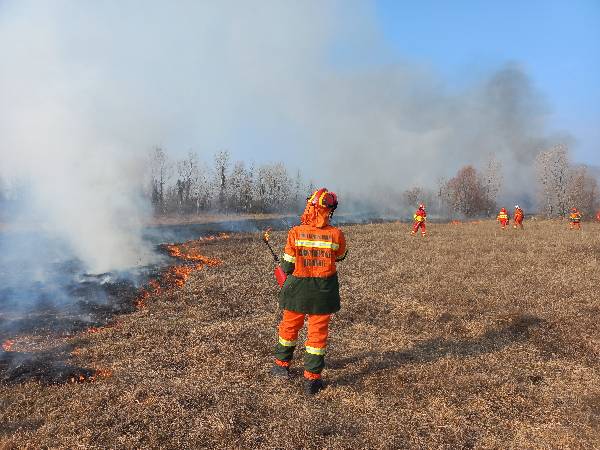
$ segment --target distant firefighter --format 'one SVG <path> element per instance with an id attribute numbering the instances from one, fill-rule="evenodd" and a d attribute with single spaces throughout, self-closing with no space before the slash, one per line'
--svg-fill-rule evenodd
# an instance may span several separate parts
<path id="1" fill-rule="evenodd" d="M 418 208 L 414 214 L 413 218 L 414 218 L 413 228 L 412 229 L 411 234 L 414 235 L 418 232 L 419 228 L 421 228 L 421 235 L 424 237 L 426 234 L 426 227 L 425 223 L 427 214 L 426 215 L 425 204 L 419 204 Z"/>
<path id="2" fill-rule="evenodd" d="M 599 210 L 596 215 L 596 219 L 599 223 L 600 221 L 600 210 Z"/>
<path id="3" fill-rule="evenodd" d="M 516 229 L 518 228 L 523 229 L 524 212 L 523 211 L 519 206 L 520 205 L 515 205 L 514 220 L 514 228 Z"/>
<path id="4" fill-rule="evenodd" d="M 569 216 L 570 222 L 570 229 L 575 229 L 580 230 L 581 228 L 581 213 L 576 209 L 578 208 L 573 207 Z"/>
<path id="5" fill-rule="evenodd" d="M 506 227 L 509 223 L 509 217 L 506 208 L 501 208 L 501 209 L 497 217 L 497 220 L 500 224 L 502 229 L 505 229 Z"/>

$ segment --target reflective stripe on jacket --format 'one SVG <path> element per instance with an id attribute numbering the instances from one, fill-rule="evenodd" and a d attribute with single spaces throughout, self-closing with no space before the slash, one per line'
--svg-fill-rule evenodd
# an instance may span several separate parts
<path id="1" fill-rule="evenodd" d="M 289 232 L 285 249 L 284 260 L 295 263 L 293 275 L 300 278 L 311 277 L 325 278 L 332 276 L 336 273 L 336 260 L 342 259 L 346 252 L 346 244 L 344 234 L 337 228 L 329 225 L 322 228 L 313 227 L 308 225 L 301 225 L 292 228 Z"/>
<path id="2" fill-rule="evenodd" d="M 321 228 L 305 225 L 298 225 L 289 231 L 283 258 L 282 268 L 289 275 L 280 292 L 280 306 L 284 309 L 306 314 L 329 314 L 339 311 L 340 307 L 339 284 L 337 275 L 336 262 L 345 258 L 347 252 L 345 238 L 341 230 L 329 225 Z"/>

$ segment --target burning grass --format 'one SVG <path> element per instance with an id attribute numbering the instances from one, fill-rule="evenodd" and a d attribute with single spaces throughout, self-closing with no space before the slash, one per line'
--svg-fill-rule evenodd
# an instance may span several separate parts
<path id="1" fill-rule="evenodd" d="M 44 336 L 34 330 L 24 336 L 22 348 L 17 351 L 12 351 L 16 342 L 13 338 L 5 340 L 1 345 L 0 362 L 0 382 L 12 384 L 34 380 L 46 384 L 93 382 L 100 378 L 106 378 L 113 375 L 111 369 L 78 367 L 67 363 L 67 352 L 70 357 L 77 357 L 81 355 L 81 348 L 75 348 L 68 352 L 53 350 L 49 351 L 45 348 L 50 344 L 59 340 L 67 341 L 74 335 L 70 333 L 62 334 L 55 330 L 49 330 L 48 334 Z M 184 263 L 166 268 L 157 278 L 150 279 L 145 287 L 141 289 L 135 301 L 136 307 L 141 308 L 146 306 L 149 299 L 163 293 L 175 290 L 183 287 L 190 274 L 206 265 L 213 266 L 220 264 L 218 259 L 205 257 L 200 252 L 197 246 L 201 243 L 217 241 L 230 238 L 225 233 L 217 236 L 210 236 L 180 244 L 168 244 L 163 247 L 169 255 Z M 92 334 L 101 333 L 120 324 L 116 319 L 101 326 L 93 326 L 86 329 L 84 334 Z M 36 352 L 26 351 L 30 349 L 36 349 L 36 343 L 38 347 Z"/>
<path id="2" fill-rule="evenodd" d="M 409 235 L 406 224 L 384 224 L 344 227 L 351 252 L 340 268 L 343 307 L 332 322 L 325 390 L 313 399 L 301 395 L 301 368 L 296 364 L 291 382 L 272 380 L 269 371 L 278 315 L 271 257 L 258 236 L 239 235 L 205 246 L 192 243 L 179 252 L 223 261 L 209 270 L 191 270 L 184 285 L 168 288 L 159 280 L 144 308 L 120 318 L 118 326 L 76 336 L 61 351 L 75 367 L 101 367 L 113 372 L 106 379 L 97 375 L 94 383 L 68 383 L 49 386 L 34 379 L 0 385 L 0 448 L 40 447 L 307 448 L 588 448 L 600 447 L 600 358 L 599 291 L 600 225 L 585 223 L 583 232 L 569 231 L 563 222 L 527 221 L 525 230 L 499 230 L 494 222 L 483 221 L 476 226 L 430 225 L 427 238 Z M 273 232 L 272 244 L 281 251 L 286 234 Z M 20 338 L 12 349 L 21 350 Z"/>
<path id="3" fill-rule="evenodd" d="M 221 241 L 230 238 L 228 234 L 222 233 L 218 235 L 203 237 L 198 239 L 180 244 L 165 244 L 160 247 L 172 257 L 184 263 L 176 265 L 166 268 L 159 277 L 150 280 L 145 287 L 141 289 L 135 303 L 137 308 L 145 308 L 149 299 L 154 296 L 158 296 L 162 291 L 175 289 L 183 287 L 189 277 L 194 271 L 199 270 L 205 266 L 214 267 L 222 263 L 219 259 L 207 257 L 201 253 L 200 245 L 212 242 Z"/>

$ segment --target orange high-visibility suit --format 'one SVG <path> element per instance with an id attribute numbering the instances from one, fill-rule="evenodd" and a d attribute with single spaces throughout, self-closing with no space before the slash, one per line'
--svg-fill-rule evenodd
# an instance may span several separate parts
<path id="1" fill-rule="evenodd" d="M 497 217 L 497 220 L 500 224 L 502 229 L 505 229 L 506 227 L 509 223 L 509 217 L 506 209 L 502 207 Z"/>
<path id="2" fill-rule="evenodd" d="M 514 229 L 519 228 L 523 229 L 524 227 L 523 228 L 524 213 L 522 209 L 517 205 L 515 208 L 514 217 Z"/>
<path id="3" fill-rule="evenodd" d="M 426 217 L 427 215 L 425 209 L 425 205 L 421 204 L 416 211 L 413 216 L 414 221 L 413 226 L 411 233 L 413 235 L 417 233 L 420 227 L 422 236 L 426 236 Z"/>
<path id="4" fill-rule="evenodd" d="M 321 373 L 325 365 L 325 357 L 329 323 L 332 314 L 340 310 L 339 286 L 336 263 L 344 259 L 347 253 L 345 237 L 340 229 L 329 224 L 330 216 L 337 206 L 337 196 L 324 188 L 317 191 L 309 198 L 299 226 L 293 227 L 288 233 L 288 237 L 284 252 L 282 267 L 288 276 L 280 292 L 280 305 L 284 311 L 279 327 L 279 335 L 275 350 L 275 365 L 285 369 L 284 375 L 290 367 L 300 330 L 308 316 L 307 340 L 305 344 L 304 367 L 304 377 L 308 382 L 308 393 L 314 393 L 322 387 Z"/>
<path id="5" fill-rule="evenodd" d="M 569 216 L 570 222 L 570 229 L 575 229 L 580 230 L 581 228 L 581 223 L 580 225 L 581 219 L 581 213 L 576 209 L 578 208 L 572 208 L 571 212 Z"/>

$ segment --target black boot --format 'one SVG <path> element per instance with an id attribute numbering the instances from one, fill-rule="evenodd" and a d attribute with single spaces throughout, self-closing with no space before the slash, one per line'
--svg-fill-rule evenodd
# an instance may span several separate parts
<path id="1" fill-rule="evenodd" d="M 304 379 L 304 390 L 305 394 L 310 395 L 314 395 L 318 393 L 323 387 L 323 383 L 321 379 L 320 378 L 312 380 L 308 379 Z"/>
<path id="2" fill-rule="evenodd" d="M 279 378 L 289 378 L 290 376 L 289 367 L 279 366 L 281 365 L 274 364 L 271 369 L 271 374 Z"/>

